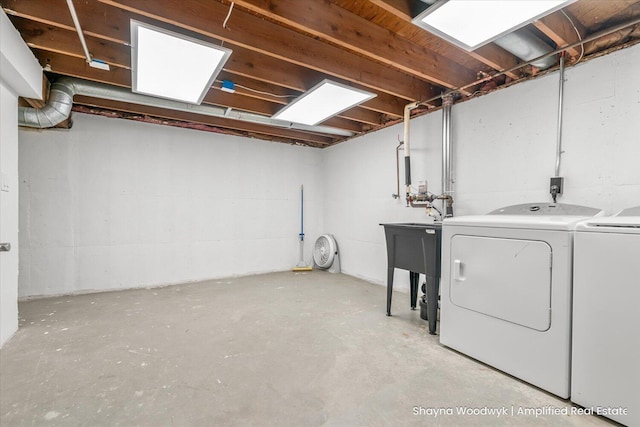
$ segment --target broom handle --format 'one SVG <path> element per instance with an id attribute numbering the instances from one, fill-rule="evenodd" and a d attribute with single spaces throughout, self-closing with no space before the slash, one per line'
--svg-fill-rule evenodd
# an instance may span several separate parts
<path id="1" fill-rule="evenodd" d="M 300 241 L 304 241 L 304 194 L 303 185 L 301 185 L 301 230 L 299 235 L 300 237 Z"/>

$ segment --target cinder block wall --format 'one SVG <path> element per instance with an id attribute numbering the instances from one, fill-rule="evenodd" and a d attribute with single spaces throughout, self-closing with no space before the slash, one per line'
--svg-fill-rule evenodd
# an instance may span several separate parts
<path id="1" fill-rule="evenodd" d="M 381 284 L 386 283 L 386 250 L 381 222 L 424 221 L 424 211 L 404 207 L 404 201 L 391 198 L 396 191 L 396 147 L 403 131 L 401 124 L 321 150 L 77 114 L 72 131 L 20 130 L 20 296 L 29 296 L 155 285 L 287 269 L 297 262 L 298 204 L 299 184 L 306 184 L 307 260 L 316 236 L 331 231 L 339 242 L 343 272 Z M 548 183 L 555 167 L 558 72 L 453 106 L 454 190 L 456 215 L 481 214 L 506 205 L 549 200 Z M 640 46 L 632 47 L 566 69 L 562 170 L 566 187 L 560 202 L 595 206 L 611 212 L 640 204 L 640 75 Z M 414 185 L 426 179 L 432 192 L 441 192 L 441 112 L 435 112 L 411 121 L 412 171 Z M 408 272 L 397 270 L 397 288 L 408 287 Z M 404 172 L 400 150 L 401 193 Z"/>
<path id="2" fill-rule="evenodd" d="M 311 244 L 322 231 L 321 150 L 250 139 L 74 113 L 74 127 L 70 130 L 20 130 L 20 262 L 19 293 L 21 297 L 159 285 L 291 269 L 298 261 L 298 238 L 300 219 L 300 185 L 305 184 L 307 259 L 311 254 Z"/>
<path id="3" fill-rule="evenodd" d="M 558 81 L 558 72 L 554 73 L 453 106 L 452 114 L 453 126 L 455 215 L 483 214 L 503 206 L 538 201 L 550 201 L 549 180 L 555 171 Z M 624 208 L 640 205 L 640 72 L 640 44 L 569 68 L 565 72 L 563 148 L 561 175 L 565 177 L 565 192 L 558 202 L 598 207 L 613 213 Z M 423 210 L 404 208 L 404 202 L 393 200 L 391 194 L 396 190 L 395 149 L 403 133 L 402 124 L 323 150 L 325 168 L 330 178 L 325 184 L 324 217 L 326 228 L 335 234 L 341 248 L 343 272 L 381 284 L 386 284 L 386 252 L 383 229 L 377 223 L 418 221 L 426 219 Z M 436 112 L 411 121 L 412 180 L 417 189 L 418 180 L 427 180 L 431 191 L 439 193 L 441 189 L 441 155 L 442 113 Z M 396 285 L 408 287 L 408 273 L 396 269 Z M 400 173 L 402 186 L 404 174 L 401 157 Z"/>

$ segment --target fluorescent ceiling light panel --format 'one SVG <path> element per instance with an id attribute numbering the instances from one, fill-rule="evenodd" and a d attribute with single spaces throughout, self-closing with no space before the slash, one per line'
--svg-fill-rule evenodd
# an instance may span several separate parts
<path id="1" fill-rule="evenodd" d="M 413 19 L 413 23 L 464 49 L 471 51 L 498 38 L 530 23 L 575 1 L 576 0 L 440 0 Z"/>
<path id="2" fill-rule="evenodd" d="M 354 106 L 373 98 L 377 95 L 372 93 L 328 80 L 324 80 L 286 106 L 271 118 L 308 125 L 315 125 Z"/>
<path id="3" fill-rule="evenodd" d="M 156 96 L 196 104 L 200 104 L 230 55 L 231 50 L 136 21 L 131 20 L 132 82 L 132 92 Z"/>

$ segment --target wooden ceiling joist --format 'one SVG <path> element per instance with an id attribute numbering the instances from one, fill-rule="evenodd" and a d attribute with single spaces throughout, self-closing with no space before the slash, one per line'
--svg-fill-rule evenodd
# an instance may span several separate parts
<path id="1" fill-rule="evenodd" d="M 47 15 L 46 19 L 38 15 L 46 13 L 46 8 L 36 8 L 28 13 L 19 7 L 25 5 L 16 4 L 12 10 L 13 16 L 12 21 L 32 47 L 79 57 L 85 57 L 74 28 L 67 25 L 65 14 L 58 9 L 56 13 Z M 322 80 L 325 76 L 297 65 L 284 62 L 275 58 L 234 45 L 234 53 L 225 66 L 225 70 L 235 74 L 293 89 L 302 92 L 315 82 Z M 89 23 L 86 28 L 93 31 L 85 31 L 86 34 L 104 34 L 108 31 L 108 37 L 99 39 L 90 35 L 86 36 L 90 51 L 108 52 L 99 58 L 112 65 L 126 68 L 130 68 L 130 49 L 128 45 L 128 29 L 127 22 L 115 22 L 109 17 L 110 25 L 105 27 L 101 20 L 99 24 Z M 385 93 L 379 93 L 377 97 L 365 103 L 362 107 L 394 118 L 401 117 L 403 108 L 409 100 Z M 111 16 L 115 13 L 102 10 L 102 15 Z M 429 86 L 429 91 L 422 96 L 423 99 L 433 92 Z M 86 7 L 80 4 L 77 10 L 81 11 Z M 101 49 L 93 49 L 99 44 Z M 101 4 L 102 9 L 107 7 Z M 371 118 L 365 121 L 372 122 Z M 299 76 L 305 76 L 302 80 Z"/>
<path id="2" fill-rule="evenodd" d="M 308 32 L 312 35 L 326 41 L 375 60 L 392 68 L 396 68 L 408 74 L 448 88 L 460 86 L 475 78 L 475 73 L 460 66 L 423 46 L 416 45 L 407 40 L 396 37 L 390 32 L 362 18 L 328 2 L 302 2 L 298 0 L 282 0 L 275 3 L 268 0 L 235 0 L 236 5 L 302 32 Z M 437 64 L 437 66 L 426 67 L 424 63 Z"/>
<path id="3" fill-rule="evenodd" d="M 385 92 L 410 100 L 419 100 L 422 94 L 437 94 L 432 85 L 418 78 L 408 79 L 406 73 L 387 67 L 380 67 L 378 63 L 372 60 L 346 51 L 313 38 L 283 27 L 254 15 L 237 10 L 233 12 L 228 29 L 222 27 L 229 7 L 214 1 L 203 2 L 195 0 L 175 0 L 160 2 L 152 0 L 98 0 L 102 3 L 128 11 L 225 42 L 225 46 L 232 47 L 226 43 L 243 47 L 283 61 L 298 65 L 379 91 Z"/>
<path id="4" fill-rule="evenodd" d="M 464 97 L 475 96 L 481 85 L 491 79 L 491 85 L 483 87 L 483 91 L 525 80 L 536 71 L 531 67 L 520 67 L 524 62 L 491 42 L 470 53 L 413 24 L 411 19 L 428 6 L 421 0 L 235 0 L 75 0 L 74 4 L 91 57 L 110 64 L 110 71 L 93 68 L 87 64 L 66 0 L 0 0 L 1 6 L 51 78 L 70 76 L 124 88 L 131 88 L 130 20 L 136 20 L 209 43 L 225 45 L 233 52 L 205 96 L 204 104 L 268 118 L 321 81 L 327 79 L 375 93 L 375 97 L 324 121 L 317 127 L 291 129 L 277 128 L 260 123 L 247 123 L 221 116 L 203 118 L 192 112 L 173 112 L 166 107 L 148 107 L 84 100 L 86 106 L 76 103 L 78 109 L 89 108 L 93 113 L 113 116 L 118 110 L 123 118 L 190 128 L 319 147 L 329 146 L 349 138 L 327 133 L 323 126 L 348 131 L 353 135 L 360 135 L 400 122 L 408 102 L 420 101 L 425 106 L 414 110 L 412 115 L 420 115 L 439 105 L 442 94 L 455 88 Z M 640 14 L 640 0 L 616 0 L 600 1 L 578 0 L 568 6 L 527 26 L 529 31 L 537 32 L 552 49 L 565 46 L 571 56 L 583 55 L 586 60 L 609 51 L 640 42 L 640 32 L 635 25 Z M 221 80 L 231 80 L 236 86 L 234 94 L 221 90 Z M 41 108 L 43 101 L 23 100 L 20 105 Z M 588 40 L 583 54 L 579 39 Z M 508 78 L 493 78 L 504 73 Z"/>

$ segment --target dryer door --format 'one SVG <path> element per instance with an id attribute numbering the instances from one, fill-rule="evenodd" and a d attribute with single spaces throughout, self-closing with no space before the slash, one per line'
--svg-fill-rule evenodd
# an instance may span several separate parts
<path id="1" fill-rule="evenodd" d="M 551 270 L 552 254 L 551 247 L 545 242 L 540 241 L 459 235 L 454 235 L 451 240 L 450 274 L 451 282 L 449 299 L 452 303 L 460 307 L 539 331 L 546 331 L 550 328 L 551 286 Z"/>

